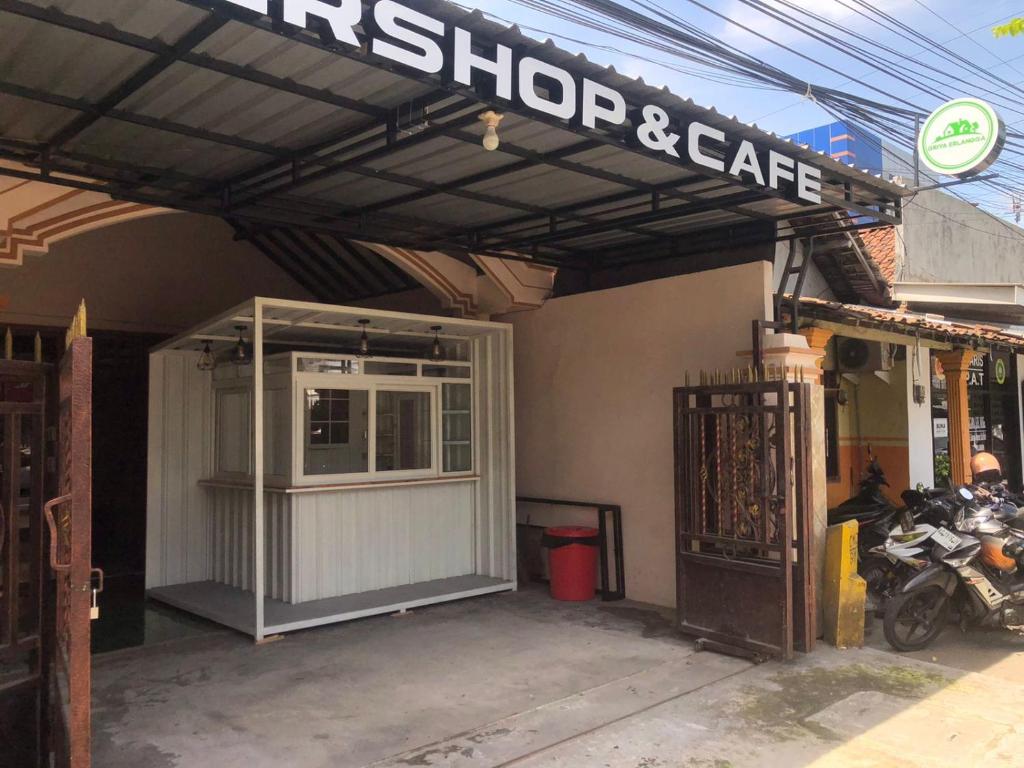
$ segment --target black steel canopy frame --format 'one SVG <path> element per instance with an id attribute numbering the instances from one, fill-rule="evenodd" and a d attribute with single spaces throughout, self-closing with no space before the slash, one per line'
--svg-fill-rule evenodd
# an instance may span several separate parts
<path id="1" fill-rule="evenodd" d="M 900 222 L 901 196 L 889 185 L 814 155 L 823 173 L 822 206 L 787 205 L 781 194 L 702 167 L 641 152 L 610 130 L 588 129 L 493 100 L 481 87 L 470 87 L 419 73 L 358 49 L 348 49 L 218 0 L 164 0 L 206 13 L 173 42 L 137 34 L 89 18 L 19 0 L 0 0 L 0 24 L 5 15 L 146 55 L 147 61 L 97 99 L 69 95 L 58 89 L 0 79 L 0 94 L 27 105 L 59 109 L 70 116 L 41 142 L 0 135 L 0 157 L 18 164 L 0 167 L 2 174 L 109 193 L 115 198 L 225 217 L 264 253 L 288 249 L 302 254 L 306 268 L 315 272 L 326 262 L 321 242 L 273 232 L 281 227 L 338 238 L 371 239 L 395 246 L 459 251 L 526 259 L 553 266 L 585 269 L 686 254 L 692 234 L 725 224 L 705 221 L 709 215 L 729 214 L 736 223 L 759 222 L 775 225 L 776 240 Z M 130 99 L 180 64 L 354 115 L 359 121 L 295 147 L 131 108 Z M 250 64 L 241 64 L 202 48 L 235 23 L 286 39 L 297 45 L 385 71 L 424 87 L 414 98 L 397 97 L 387 106 L 315 87 Z M 439 182 L 387 161 L 397 157 L 417 159 L 445 147 L 479 145 L 478 114 L 492 106 L 578 138 L 546 152 L 503 139 L 498 153 L 505 159 Z M 224 178 L 187 173 L 175 167 L 142 166 L 119 157 L 117 151 L 97 152 L 75 140 L 109 121 L 245 154 L 247 167 Z M 557 206 L 506 193 L 494 184 L 534 169 L 550 170 L 565 187 L 592 185 L 601 192 Z M 648 164 L 652 158 L 677 170 L 669 180 L 652 181 L 595 163 L 592 153 L 608 146 Z M 310 187 L 353 178 L 388 184 L 395 192 L 370 201 L 335 201 L 307 193 Z M 485 221 L 471 213 L 445 222 L 417 212 L 416 207 L 450 197 L 493 212 Z M 481 24 L 480 17 L 432 0 L 411 0 L 410 4 Z M 340 286 L 353 280 L 343 270 L 330 269 L 327 282 Z M 680 101 L 699 111 L 695 118 L 724 125 L 725 118 Z M 530 56 L 552 58 L 550 46 L 533 42 Z M 376 292 L 401 289 L 400 280 L 377 280 Z M 782 140 L 739 126 L 769 143 Z M 800 231 L 787 224 L 799 215 Z M 763 204 L 778 200 L 775 210 Z"/>

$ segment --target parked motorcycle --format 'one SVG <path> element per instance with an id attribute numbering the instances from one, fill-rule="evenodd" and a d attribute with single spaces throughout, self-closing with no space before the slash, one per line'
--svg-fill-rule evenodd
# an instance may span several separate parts
<path id="1" fill-rule="evenodd" d="M 884 494 L 880 488 L 889 486 L 884 473 L 874 456 L 869 453 L 868 465 L 857 494 L 828 511 L 828 525 L 835 525 L 852 520 L 858 522 L 858 572 L 867 583 L 870 594 L 882 602 L 887 587 L 895 582 L 894 564 L 885 558 L 872 554 L 873 549 L 884 543 L 900 511 Z"/>
<path id="2" fill-rule="evenodd" d="M 1024 532 L 1024 497 L 1009 490 L 1004 482 L 988 483 L 983 482 L 970 486 L 976 498 L 981 505 L 991 508 L 996 518 L 1003 522 L 1007 526 Z"/>
<path id="3" fill-rule="evenodd" d="M 881 488 L 889 485 L 882 470 L 875 457 L 869 454 L 869 462 L 864 476 L 859 485 L 858 493 L 828 511 L 828 525 L 840 524 L 849 520 L 856 520 L 862 527 L 876 522 L 894 511 L 894 507 L 890 500 L 882 493 Z"/>
<path id="4" fill-rule="evenodd" d="M 907 574 L 886 607 L 883 629 L 887 641 L 898 651 L 912 651 L 924 649 L 943 631 L 953 607 L 957 610 L 962 626 L 993 626 L 1024 632 L 1024 534 L 1006 524 L 991 505 L 979 504 L 970 488 L 961 487 L 948 499 L 929 505 L 930 521 L 914 520 L 908 511 L 879 550 L 888 558 L 906 565 Z"/>

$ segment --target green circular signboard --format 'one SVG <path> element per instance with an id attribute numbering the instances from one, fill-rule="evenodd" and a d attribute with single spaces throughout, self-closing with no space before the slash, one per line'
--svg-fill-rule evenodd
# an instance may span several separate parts
<path id="1" fill-rule="evenodd" d="M 979 172 L 990 166 L 999 155 L 1005 142 L 1005 126 L 995 110 L 985 102 L 972 98 L 961 98 L 947 102 L 934 111 L 925 122 L 919 137 L 920 156 L 926 167 L 937 173 L 955 176 L 964 176 Z"/>
<path id="2" fill-rule="evenodd" d="M 995 369 L 995 377 L 997 384 L 1001 385 L 1005 383 L 1007 378 L 1006 362 L 1001 358 L 996 360 Z"/>

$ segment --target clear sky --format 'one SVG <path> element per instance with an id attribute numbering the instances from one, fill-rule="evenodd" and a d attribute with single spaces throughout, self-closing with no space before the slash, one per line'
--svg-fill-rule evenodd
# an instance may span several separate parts
<path id="1" fill-rule="evenodd" d="M 524 33 L 539 39 L 550 37 L 562 48 L 585 53 L 592 61 L 613 66 L 622 73 L 640 77 L 652 85 L 667 85 L 674 93 L 783 135 L 833 121 L 833 117 L 809 100 L 796 95 L 710 81 L 697 69 L 664 53 L 532 10 L 516 0 L 459 0 L 462 5 L 474 7 L 502 21 L 519 23 Z M 688 0 L 648 0 L 717 37 L 793 75 L 818 84 L 836 87 L 892 105 L 901 97 L 929 111 L 943 101 L 834 50 L 772 20 L 738 0 L 696 0 L 724 19 Z M 1024 2 L 1017 0 L 869 0 L 875 6 L 972 61 L 977 67 L 1008 80 L 1011 86 L 999 86 L 1005 105 L 999 108 L 1009 131 L 1024 131 L 1024 37 L 993 38 L 993 25 L 1024 14 Z M 891 46 L 897 53 L 931 69 L 941 78 L 951 66 L 926 47 L 908 41 L 855 12 L 854 0 L 789 0 L 795 4 L 843 24 L 846 28 Z M 1009 201 L 979 187 L 973 195 L 994 212 L 1009 211 Z M 963 84 L 949 83 L 954 95 L 986 96 L 978 92 L 968 94 Z M 738 27 L 733 21 L 755 29 L 770 40 L 762 39 Z M 794 48 L 811 60 L 787 52 L 770 41 Z M 665 62 L 691 70 L 684 74 L 660 63 Z M 864 81 L 879 91 L 850 82 L 851 76 Z M 973 82 L 973 76 L 961 69 L 957 74 Z M 973 185 L 965 185 L 959 189 L 967 197 Z M 842 73 L 829 72 L 828 65 Z"/>

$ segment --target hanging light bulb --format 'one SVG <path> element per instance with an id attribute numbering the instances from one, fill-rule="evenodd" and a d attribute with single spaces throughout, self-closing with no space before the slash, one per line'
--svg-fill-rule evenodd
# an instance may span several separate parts
<path id="1" fill-rule="evenodd" d="M 197 368 L 201 371 L 213 371 L 216 366 L 216 361 L 214 356 L 211 351 L 210 342 L 207 340 L 203 340 L 203 349 L 201 354 L 197 361 Z"/>
<path id="2" fill-rule="evenodd" d="M 242 335 L 247 326 L 243 325 L 236 325 L 235 328 L 239 333 L 239 337 L 232 353 L 231 362 L 237 365 L 244 365 L 250 362 L 248 351 Z"/>
<path id="3" fill-rule="evenodd" d="M 478 119 L 485 123 L 486 127 L 482 143 L 485 150 L 490 151 L 496 150 L 500 144 L 500 139 L 497 132 L 497 128 L 505 115 L 497 113 L 492 110 L 489 110 L 479 114 Z"/>
<path id="4" fill-rule="evenodd" d="M 372 356 L 370 351 L 369 340 L 366 328 L 370 321 L 369 319 L 361 319 L 357 321 L 362 327 L 362 331 L 359 342 L 359 348 L 356 356 L 360 358 L 368 358 Z"/>
<path id="5" fill-rule="evenodd" d="M 434 361 L 441 361 L 445 357 L 443 348 L 438 335 L 440 330 L 442 330 L 442 326 L 436 325 L 431 327 L 431 329 L 435 334 L 431 350 L 430 359 Z"/>

